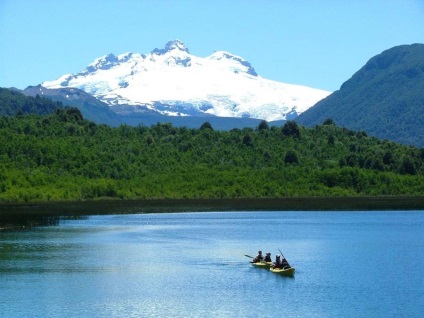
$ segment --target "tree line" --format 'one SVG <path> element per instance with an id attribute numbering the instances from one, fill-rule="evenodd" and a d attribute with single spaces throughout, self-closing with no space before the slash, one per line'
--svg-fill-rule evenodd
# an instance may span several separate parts
<path id="1" fill-rule="evenodd" d="M 167 123 L 159 123 L 150 127 L 143 126 L 133 127 L 125 125 L 115 128 L 85 120 L 77 108 L 58 108 L 48 115 L 22 114 L 0 117 L 0 200 L 4 202 L 23 202 L 61 200 L 80 200 L 106 198 L 136 199 L 179 198 L 275 198 L 291 196 L 353 196 L 376 195 L 424 195 L 424 150 L 370 137 L 365 133 L 338 127 L 330 120 L 311 128 L 300 127 L 293 121 L 289 121 L 282 127 L 271 126 L 264 120 L 255 128 L 234 129 L 230 131 L 217 131 L 207 122 L 197 129 L 173 126 Z"/>

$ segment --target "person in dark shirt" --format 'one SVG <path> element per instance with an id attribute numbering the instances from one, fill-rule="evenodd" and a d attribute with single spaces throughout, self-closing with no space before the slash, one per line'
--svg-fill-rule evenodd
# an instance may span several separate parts
<path id="1" fill-rule="evenodd" d="M 281 266 L 281 268 L 286 269 L 291 268 L 291 267 L 288 262 L 284 257 L 281 263 L 282 268 Z"/>
<path id="2" fill-rule="evenodd" d="M 271 253 L 266 253 L 266 255 L 264 259 L 265 262 L 272 262 L 271 255 Z"/>
<path id="3" fill-rule="evenodd" d="M 272 266 L 272 268 L 282 268 L 282 265 L 280 255 L 277 254 L 276 257 L 276 259 Z"/>
<path id="4" fill-rule="evenodd" d="M 263 260 L 262 251 L 258 251 L 258 255 L 253 259 L 253 263 L 255 263 L 259 262 Z"/>

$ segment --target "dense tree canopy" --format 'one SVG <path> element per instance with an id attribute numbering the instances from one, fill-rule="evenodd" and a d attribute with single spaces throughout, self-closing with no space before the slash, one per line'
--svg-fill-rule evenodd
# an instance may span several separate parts
<path id="1" fill-rule="evenodd" d="M 291 196 L 347 196 L 370 195 L 424 195 L 424 150 L 405 146 L 369 137 L 363 133 L 340 128 L 334 125 L 321 125 L 307 129 L 291 121 L 282 128 L 268 127 L 263 123 L 255 129 L 234 129 L 230 131 L 217 131 L 205 126 L 200 129 L 177 128 L 163 122 L 149 127 L 144 126 L 132 127 L 124 125 L 116 128 L 84 120 L 77 108 L 58 109 L 49 115 L 23 115 L 0 118 L 0 200 L 4 202 L 62 200 L 77 200 L 113 197 L 126 199 L 137 198 L 273 198 Z"/>
<path id="2" fill-rule="evenodd" d="M 0 88 L 0 116 L 10 116 L 26 114 L 31 114 L 35 113 L 40 114 L 48 114 L 52 113 L 55 109 L 64 107 L 61 102 L 56 102 L 38 95 L 37 94 L 35 98 L 26 96 L 19 92 L 4 88 Z"/>

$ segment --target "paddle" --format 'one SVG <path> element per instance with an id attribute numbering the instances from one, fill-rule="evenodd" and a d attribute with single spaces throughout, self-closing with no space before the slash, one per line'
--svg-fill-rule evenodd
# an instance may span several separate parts
<path id="1" fill-rule="evenodd" d="M 280 249 L 278 249 L 281 254 L 283 258 L 284 260 L 285 258 L 283 254 Z M 289 267 L 290 268 L 291 267 L 287 260 L 286 260 Z"/>
<path id="2" fill-rule="evenodd" d="M 247 255 L 245 254 L 244 256 L 254 259 L 256 258 L 249 255 Z M 263 261 L 255 262 L 257 261 L 252 261 L 249 263 L 263 263 Z"/>

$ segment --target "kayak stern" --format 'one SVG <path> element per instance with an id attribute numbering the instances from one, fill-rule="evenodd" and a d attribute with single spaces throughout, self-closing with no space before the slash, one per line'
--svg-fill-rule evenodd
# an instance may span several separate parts
<path id="1" fill-rule="evenodd" d="M 261 268 L 268 269 L 271 267 L 272 263 L 273 262 L 267 262 L 262 261 L 258 262 L 251 262 L 251 264 L 255 267 Z"/>
<path id="2" fill-rule="evenodd" d="M 270 268 L 270 270 L 271 272 L 279 274 L 283 276 L 288 276 L 293 277 L 295 272 L 295 268 L 291 267 L 289 268 L 284 269 L 282 268 Z"/>

